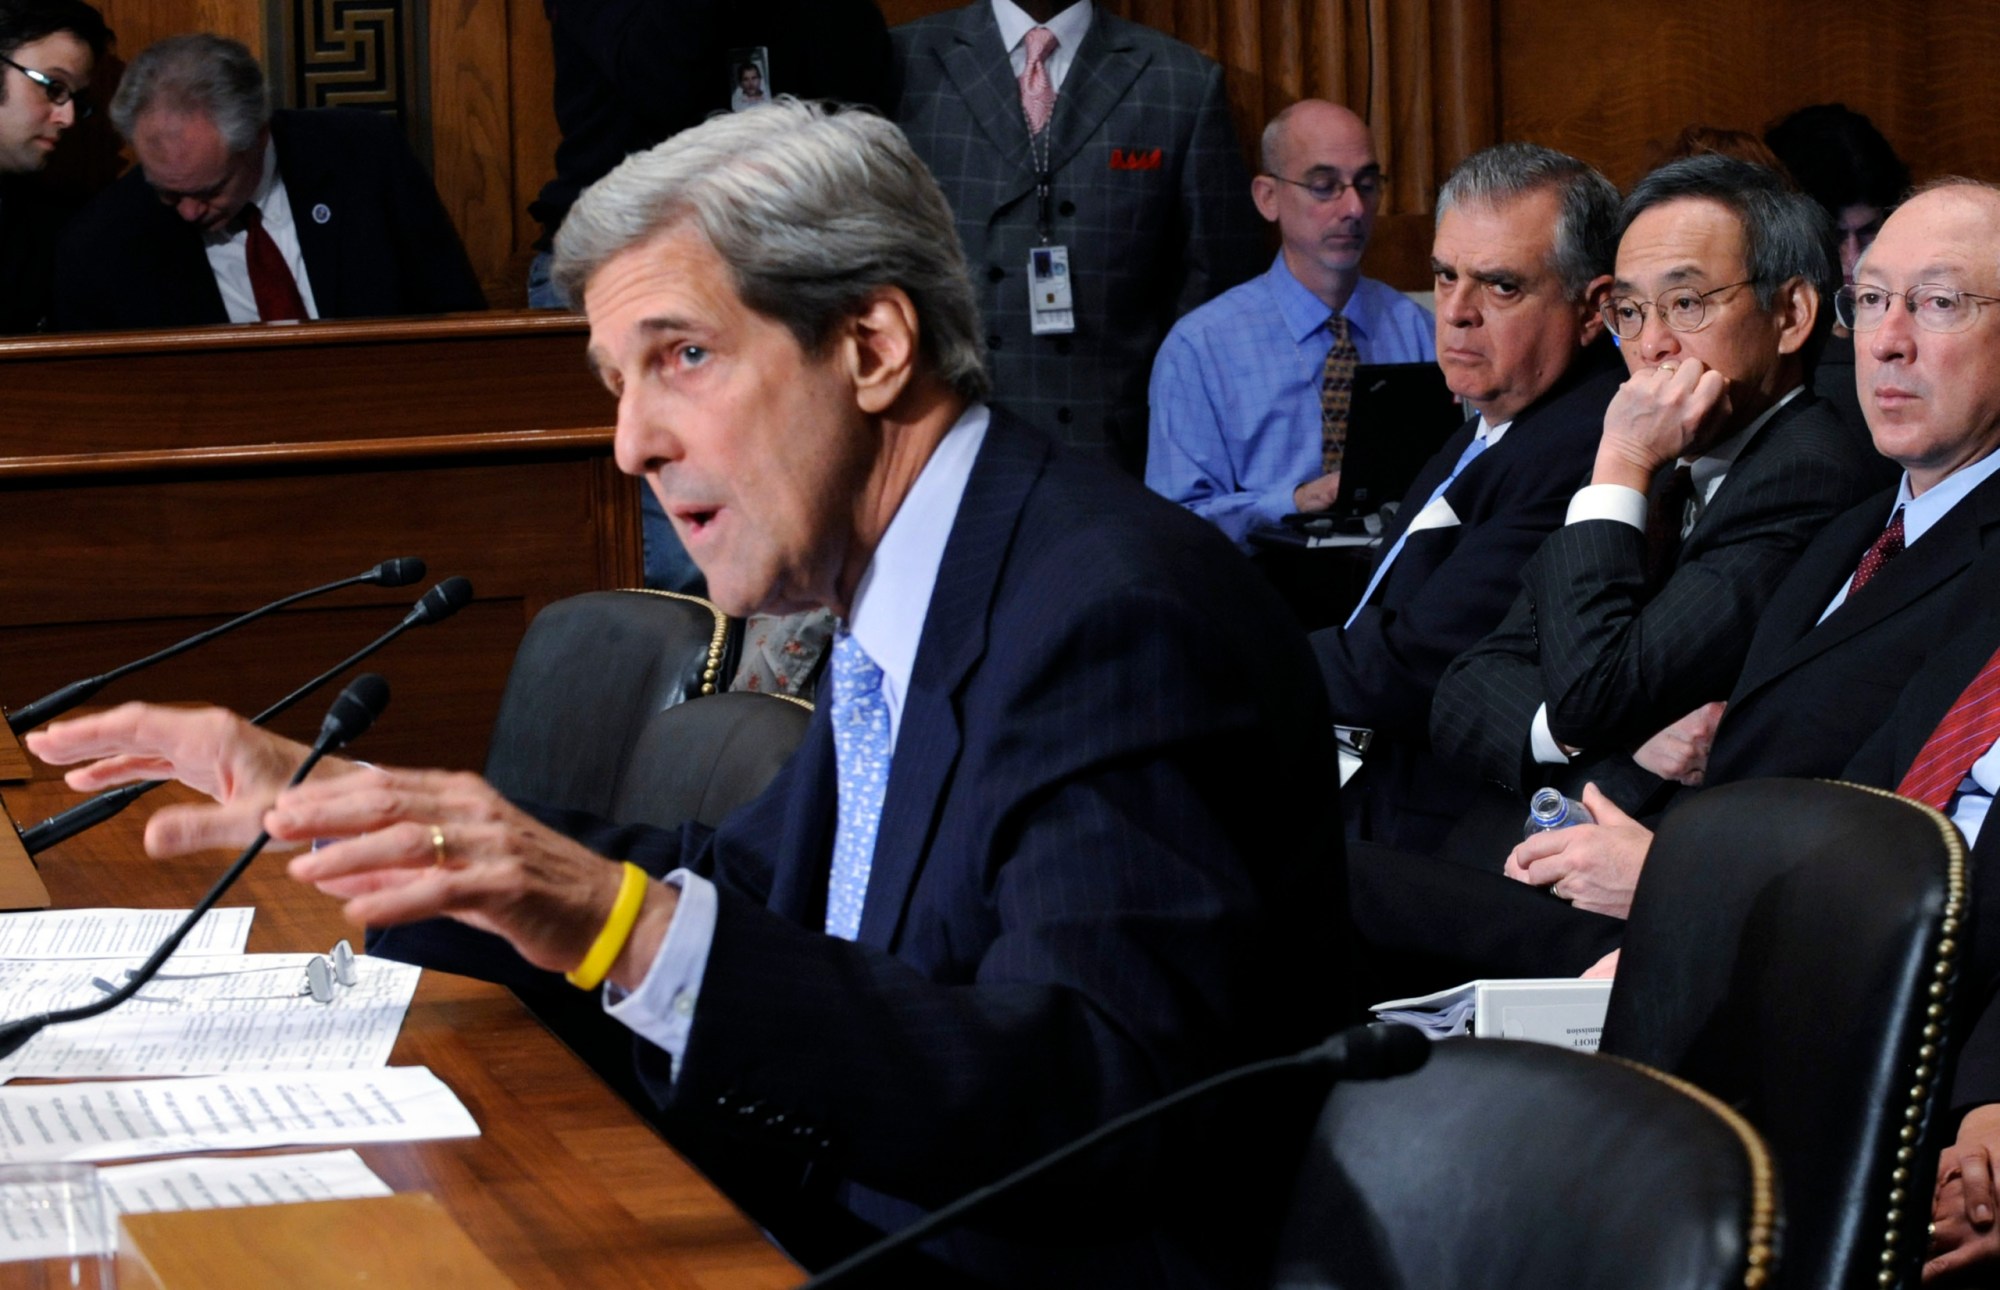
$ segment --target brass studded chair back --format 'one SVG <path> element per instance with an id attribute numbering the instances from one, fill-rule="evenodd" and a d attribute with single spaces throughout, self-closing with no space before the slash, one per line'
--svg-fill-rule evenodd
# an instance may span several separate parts
<path id="1" fill-rule="evenodd" d="M 1676 1073 L 1740 1110 L 1768 1141 L 1777 1161 L 1787 1222 L 1785 1266 L 1775 1285 L 1806 1290 L 1918 1284 L 1937 1152 L 1950 1131 L 1941 1103 L 1958 1026 L 1953 984 L 1966 954 L 1967 865 L 1962 839 L 1937 812 L 1885 792 L 1823 781 L 1765 780 L 1707 790 L 1667 816 L 1654 842 L 1636 896 L 1603 1036 L 1603 1051 Z"/>
<path id="2" fill-rule="evenodd" d="M 1336 1086 L 1325 1105 L 1300 1172 L 1271 1284 L 1277 1290 L 1510 1290 L 1525 1286 L 1587 1290 L 1754 1290 L 1767 1284 L 1775 1256 L 1777 1204 L 1769 1156 L 1759 1136 L 1736 1113 L 1685 1083 L 1632 1064 L 1519 1041 L 1458 1039 L 1440 1042 L 1426 1066 L 1409 1077 Z"/>

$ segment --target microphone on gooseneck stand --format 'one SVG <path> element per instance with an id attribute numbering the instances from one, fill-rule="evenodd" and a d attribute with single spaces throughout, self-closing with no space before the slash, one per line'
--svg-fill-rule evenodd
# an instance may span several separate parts
<path id="1" fill-rule="evenodd" d="M 254 716 L 251 724 L 264 725 L 330 681 L 373 654 L 413 627 L 439 622 L 450 617 L 472 599 L 473 589 L 467 578 L 453 576 L 432 587 L 395 627 Z M 22 844 L 30 856 L 36 855 L 119 813 L 138 798 L 169 781 L 156 779 L 135 782 L 105 791 L 19 832 Z"/>
<path id="2" fill-rule="evenodd" d="M 0 1025 L 0 1059 L 14 1053 L 48 1025 L 96 1017 L 134 995 L 152 979 L 202 917 L 217 903 L 269 842 L 269 834 L 261 830 L 233 864 L 125 983 L 101 999 L 76 1007 L 48 1012 Z M 301 783 L 326 754 L 362 735 L 386 706 L 389 698 L 388 683 L 371 672 L 354 679 L 335 700 L 310 751 L 290 780 L 288 787 Z"/>
<path id="3" fill-rule="evenodd" d="M 1169 1111 L 1237 1082 L 1283 1071 L 1321 1069 L 1334 1081 L 1384 1079 L 1411 1073 L 1428 1061 L 1432 1042 L 1413 1026 L 1379 1022 L 1352 1027 L 1300 1052 L 1253 1063 L 1216 1074 L 1119 1117 L 1002 1178 L 935 1211 L 918 1222 L 867 1247 L 809 1280 L 800 1290 L 815 1290 L 855 1284 L 897 1253 L 954 1226 L 982 1208 L 1050 1170 Z"/>
<path id="4" fill-rule="evenodd" d="M 210 640 L 299 601 L 364 583 L 388 587 L 404 586 L 423 578 L 426 568 L 423 559 L 402 557 L 383 561 L 364 573 L 295 593 L 188 638 L 165 649 L 102 674 L 76 681 L 6 714 L 8 727 L 17 734 L 56 718 L 91 697 L 108 684 L 134 672 L 179 655 Z"/>

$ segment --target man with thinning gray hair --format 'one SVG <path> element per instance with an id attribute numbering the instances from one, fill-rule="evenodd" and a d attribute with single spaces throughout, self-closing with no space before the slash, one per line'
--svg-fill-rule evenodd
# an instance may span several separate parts
<path id="1" fill-rule="evenodd" d="M 1440 192 L 1432 253 L 1437 361 L 1472 416 L 1421 470 L 1382 539 L 1365 592 L 1342 626 L 1315 632 L 1312 639 L 1337 722 L 1346 728 L 1343 759 L 1353 770 L 1342 800 L 1350 837 L 1423 852 L 1440 844 L 1472 783 L 1441 765 L 1428 752 L 1427 724 L 1432 692 L 1448 663 L 1499 623 L 1518 585 L 1518 570 L 1561 519 L 1569 496 L 1587 469 L 1618 378 L 1597 310 L 1608 287 L 1617 193 L 1607 180 L 1576 158 L 1534 145 L 1506 144 L 1479 152 L 1456 167 Z"/>
<path id="2" fill-rule="evenodd" d="M 306 789 L 277 796 L 303 749 L 222 713 L 130 707 L 35 732 L 36 754 L 68 763 L 142 745 L 194 782 L 231 785 L 228 803 L 155 816 L 148 845 L 174 852 L 269 825 L 279 837 L 341 839 L 293 861 L 293 875 L 346 898 L 351 919 L 390 929 L 374 951 L 493 974 L 512 961 L 567 974 L 632 1031 L 639 1079 L 677 1118 L 739 1135 L 731 1156 L 797 1183 L 809 1163 L 817 1192 L 877 1231 L 887 1230 L 1201 1074 L 1323 1036 L 1342 1004 L 1338 834 L 1318 812 L 1333 771 L 1330 726 L 1301 632 L 1213 528 L 987 404 L 979 316 L 945 199 L 898 129 L 878 116 L 780 102 L 706 123 L 630 160 L 580 197 L 557 236 L 556 276 L 590 318 L 589 361 L 616 400 L 616 459 L 646 479 L 729 614 L 826 606 L 841 617 L 826 689 L 803 744 L 762 796 L 720 826 L 671 833 L 523 810 L 474 777 L 323 763 Z M 1180 1186 L 1131 1207 L 1160 1161 L 1143 1149 L 1084 1169 L 1013 1216 L 925 1247 L 988 1285 L 1245 1285 L 1265 1270 L 1274 1200 L 1254 1183 L 1218 1196 Z M 1028 1243 L 1087 1199 L 1092 1220 L 1038 1251 Z M 1201 1142 L 1177 1137 L 1174 1153 L 1205 1159 Z M 1290 1172 L 1274 1167 L 1251 1175 L 1282 1187 Z"/>
<path id="3" fill-rule="evenodd" d="M 484 298 L 450 218 L 389 116 L 348 110 L 272 111 L 263 70 L 243 44 L 197 32 L 156 42 L 130 62 L 110 108 L 139 163 L 83 209 L 64 237 L 57 254 L 57 330 L 120 329 L 440 313 L 484 309 Z"/>

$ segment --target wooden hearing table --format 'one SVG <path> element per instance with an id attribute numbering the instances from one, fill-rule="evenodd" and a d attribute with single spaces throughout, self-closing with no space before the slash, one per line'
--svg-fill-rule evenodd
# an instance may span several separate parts
<path id="1" fill-rule="evenodd" d="M 361 1156 L 396 1192 L 430 1191 L 486 1255 L 523 1290 L 631 1287 L 760 1288 L 796 1285 L 804 1275 L 501 987 L 426 970 L 391 1057 L 392 1065 L 427 1065 L 452 1088 L 478 1121 L 483 1136 L 465 1140 L 362 1146 Z M 124 814 L 41 855 L 41 870 L 56 907 L 189 907 L 229 862 L 220 852 L 169 862 L 146 859 L 140 842 L 144 820 L 161 805 L 195 795 L 170 785 Z M 282 853 L 261 856 L 223 903 L 257 906 L 248 948 L 254 951 L 317 951 L 357 932 L 343 922 L 335 902 L 286 878 Z M 46 768 L 37 766 L 37 780 L 0 788 L 0 796 L 16 822 L 35 822 L 78 799 Z M 0 1263 L 0 1287 L 10 1287 L 9 1266 Z"/>

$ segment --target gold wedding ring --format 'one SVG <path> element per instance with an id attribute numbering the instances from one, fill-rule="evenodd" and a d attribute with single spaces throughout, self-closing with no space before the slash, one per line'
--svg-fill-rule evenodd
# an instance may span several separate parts
<path id="1" fill-rule="evenodd" d="M 433 852 L 433 867 L 441 868 L 446 866 L 447 851 L 445 834 L 442 826 L 433 824 L 431 828 L 431 841 Z"/>
<path id="2" fill-rule="evenodd" d="M 1670 377 L 1677 372 L 1679 365 L 1678 361 L 1668 361 L 1660 363 L 1657 369 L 1664 375 Z"/>

